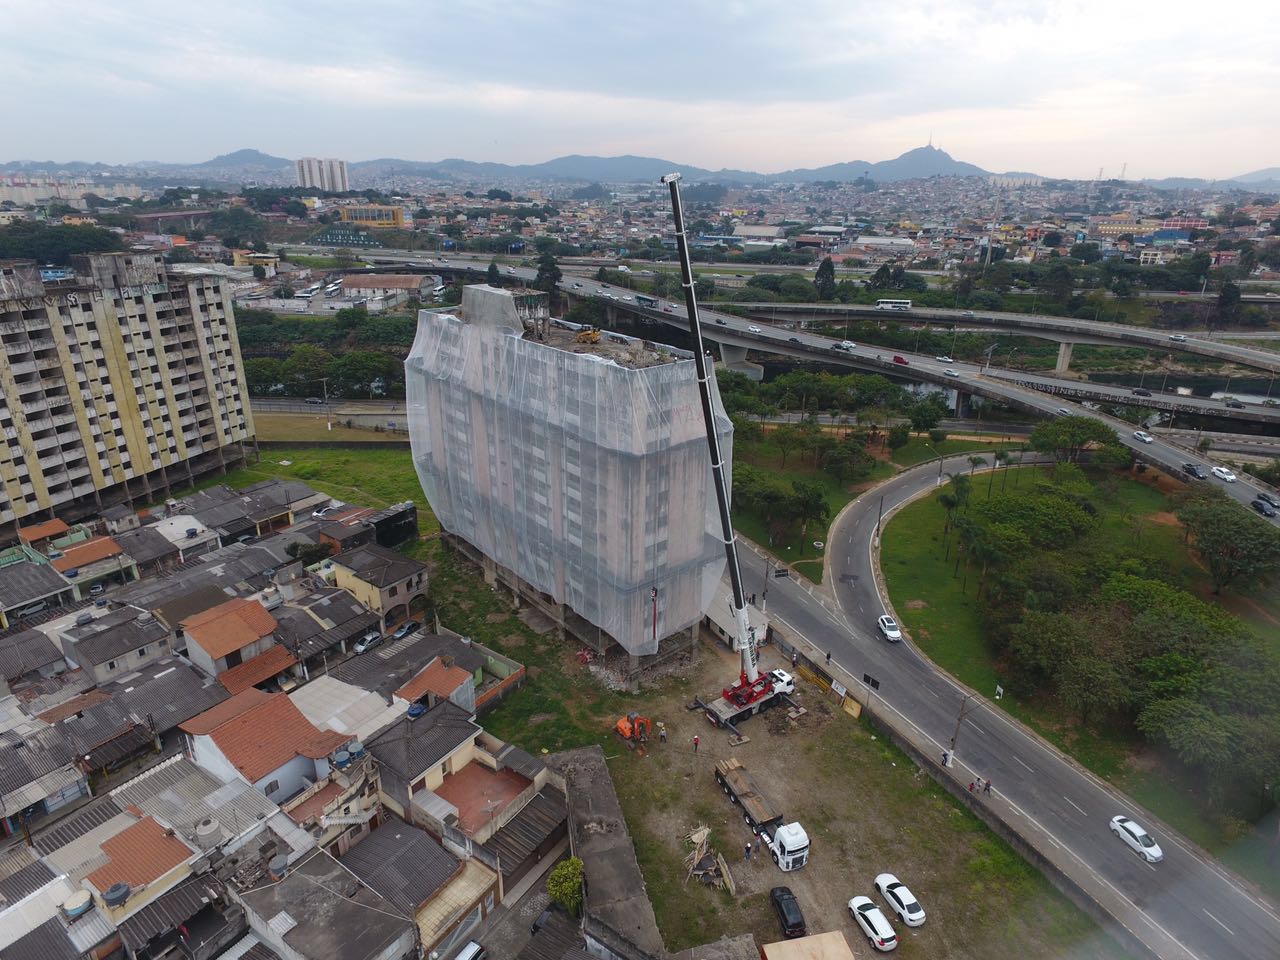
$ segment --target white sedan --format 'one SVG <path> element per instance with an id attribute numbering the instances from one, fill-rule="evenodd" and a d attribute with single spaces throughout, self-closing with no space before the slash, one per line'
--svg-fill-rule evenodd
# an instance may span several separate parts
<path id="1" fill-rule="evenodd" d="M 1141 857 L 1149 863 L 1160 862 L 1163 858 L 1162 850 L 1153 838 L 1136 822 L 1122 815 L 1117 815 L 1110 820 L 1110 829 Z"/>
<path id="2" fill-rule="evenodd" d="M 874 883 L 877 890 L 890 906 L 893 913 L 907 926 L 916 927 L 923 925 L 926 918 L 925 912 L 908 888 L 892 873 L 882 873 L 875 878 Z"/>
<path id="3" fill-rule="evenodd" d="M 848 907 L 854 919 L 876 949 L 883 952 L 893 951 L 897 945 L 897 937 L 892 927 L 881 911 L 869 897 L 859 896 L 851 899 L 848 903 Z"/>
<path id="4" fill-rule="evenodd" d="M 953 358 L 947 355 L 940 355 L 935 357 L 936 361 L 941 363 L 950 364 L 955 362 Z"/>
<path id="5" fill-rule="evenodd" d="M 959 372 L 952 368 L 948 368 L 944 370 L 944 375 L 948 377 L 954 378 L 958 378 L 960 376 Z"/>
<path id="6" fill-rule="evenodd" d="M 1141 442 L 1148 444 L 1153 443 L 1155 438 L 1150 434 L 1141 430 L 1133 431 L 1133 437 Z"/>
<path id="7" fill-rule="evenodd" d="M 1211 473 L 1216 477 L 1227 483 L 1234 483 L 1237 479 L 1236 475 L 1228 468 L 1220 466 L 1215 466 L 1211 468 Z"/>

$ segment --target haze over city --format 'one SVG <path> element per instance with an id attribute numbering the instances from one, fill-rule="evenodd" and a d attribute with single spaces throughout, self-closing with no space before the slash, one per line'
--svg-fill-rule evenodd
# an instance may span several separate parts
<path id="1" fill-rule="evenodd" d="M 350 158 L 467 159 L 528 164 L 568 153 L 660 156 L 690 164 L 770 172 L 851 160 L 881 161 L 928 141 L 990 171 L 1025 170 L 1048 176 L 1091 180 L 1102 167 L 1107 176 L 1228 178 L 1277 164 L 1274 93 L 1280 85 L 1275 23 L 1261 3 L 1230 2 L 1206 9 L 1179 1 L 1152 10 L 1091 1 L 1067 6 L 966 1 L 885 5 L 819 2 L 803 8 L 757 3 L 657 3 L 621 10 L 550 0 L 527 5 L 381 3 L 369 8 L 320 1 L 285 17 L 278 7 L 238 2 L 220 3 L 215 20 L 196 4 L 141 2 L 122 8 L 72 2 L 3 5 L 11 46 L 0 68 L 0 84 L 22 94 L 7 103 L 8 129 L 24 131 L 3 159 L 194 162 L 247 145 L 285 157 L 341 152 Z"/>

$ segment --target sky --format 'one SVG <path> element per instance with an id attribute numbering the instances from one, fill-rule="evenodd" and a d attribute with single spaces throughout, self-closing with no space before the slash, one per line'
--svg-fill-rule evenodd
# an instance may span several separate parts
<path id="1" fill-rule="evenodd" d="M 534 163 L 569 154 L 654 156 L 684 164 L 772 172 L 844 161 L 889 159 L 930 140 L 956 158 L 996 172 L 1015 170 L 1071 178 L 1189 176 L 1225 178 L 1280 164 L 1280 26 L 1273 0 L 1164 0 L 1156 4 L 1093 0 L 847 0 L 600 3 L 574 0 L 371 0 L 352 2 L 260 0 L 85 2 L 0 0 L 0 23 L 8 40 L 0 57 L 0 160 L 199 162 L 246 146 L 284 157 L 444 159 Z"/>

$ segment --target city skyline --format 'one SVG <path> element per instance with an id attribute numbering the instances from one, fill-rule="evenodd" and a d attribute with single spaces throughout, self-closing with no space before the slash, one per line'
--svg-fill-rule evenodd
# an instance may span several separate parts
<path id="1" fill-rule="evenodd" d="M 1128 179 L 1174 176 L 1226 178 L 1277 165 L 1276 143 L 1266 121 L 1280 74 L 1274 57 L 1275 27 L 1249 23 L 1252 4 L 1228 2 L 1215 20 L 1179 15 L 1177 2 L 1152 19 L 1147 11 L 1084 3 L 1065 13 L 1005 3 L 916 3 L 893 9 L 852 9 L 821 2 L 796 15 L 757 4 L 680 6 L 656 6 L 604 13 L 575 3 L 550 0 L 531 8 L 471 3 L 436 16 L 407 3 L 383 3 L 356 21 L 345 6 L 321 3 L 293 16 L 236 2 L 213 24 L 193 4 L 140 3 L 120 12 L 67 1 L 48 8 L 10 7 L 5 17 L 23 41 L 0 68 L 0 80 L 26 94 L 11 102 L 10 123 L 26 135 L 12 159 L 197 162 L 247 144 L 279 156 L 397 157 L 530 163 L 568 154 L 662 156 L 715 170 L 726 167 L 769 172 L 845 161 L 886 159 L 927 141 L 992 172 L 1017 170 L 1081 180 L 1125 171 Z M 42 28 L 51 14 L 79 27 L 55 35 Z M 131 117 L 129 136 L 120 135 L 120 116 Z"/>

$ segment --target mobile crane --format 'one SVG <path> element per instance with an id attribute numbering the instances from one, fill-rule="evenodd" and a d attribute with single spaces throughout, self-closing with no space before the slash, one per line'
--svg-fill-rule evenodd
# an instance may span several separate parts
<path id="1" fill-rule="evenodd" d="M 733 729 L 735 723 L 789 698 L 794 689 L 794 679 L 785 671 L 777 669 L 761 675 L 758 669 L 759 651 L 754 629 L 750 627 L 730 511 L 729 494 L 715 423 L 707 355 L 702 336 L 679 187 L 680 173 L 662 176 L 661 182 L 669 187 L 681 273 L 681 279 L 693 348 L 694 358 L 723 539 L 732 589 L 732 610 L 735 628 L 735 646 L 741 654 L 741 669 L 738 681 L 724 688 L 721 697 L 709 704 L 697 701 L 712 722 Z"/>

